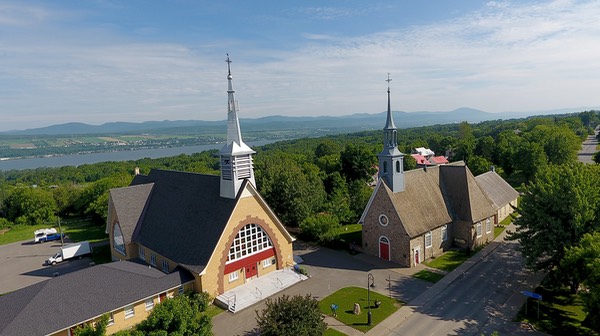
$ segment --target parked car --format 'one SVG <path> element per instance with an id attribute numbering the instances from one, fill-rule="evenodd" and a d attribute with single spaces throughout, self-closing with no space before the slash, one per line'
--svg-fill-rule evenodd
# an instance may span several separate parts
<path id="1" fill-rule="evenodd" d="M 52 228 L 47 228 L 45 229 L 35 230 L 34 233 L 34 243 L 40 243 L 48 241 L 58 240 L 65 236 L 62 234 L 58 233 L 56 229 Z"/>

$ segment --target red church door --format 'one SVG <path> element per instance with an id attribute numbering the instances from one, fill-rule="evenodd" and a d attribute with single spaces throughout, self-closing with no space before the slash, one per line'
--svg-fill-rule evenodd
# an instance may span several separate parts
<path id="1" fill-rule="evenodd" d="M 390 261 L 389 241 L 387 238 L 381 236 L 379 244 L 380 254 L 380 258 Z"/>
<path id="2" fill-rule="evenodd" d="M 245 268 L 245 276 L 247 280 L 257 276 L 258 272 L 258 270 L 255 263 L 248 265 Z"/>

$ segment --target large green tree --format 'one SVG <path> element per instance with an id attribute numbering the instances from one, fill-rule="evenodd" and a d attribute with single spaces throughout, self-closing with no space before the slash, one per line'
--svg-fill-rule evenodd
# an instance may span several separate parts
<path id="1" fill-rule="evenodd" d="M 53 222 L 58 208 L 51 192 L 41 188 L 25 187 L 16 187 L 5 200 L 4 206 L 7 219 L 17 224 L 32 225 L 36 225 Z"/>
<path id="2" fill-rule="evenodd" d="M 194 336 L 205 336 L 212 335 L 212 323 L 210 317 L 203 313 L 207 305 L 205 304 L 200 305 L 194 302 L 194 298 L 187 295 L 179 295 L 174 298 L 166 300 L 155 306 L 150 315 L 141 323 L 136 327 L 137 331 L 141 331 L 146 335 L 157 336 L 161 335 Z"/>
<path id="3" fill-rule="evenodd" d="M 357 180 L 368 181 L 370 180 L 372 175 L 376 172 L 375 166 L 377 162 L 376 157 L 367 146 L 349 143 L 341 153 L 341 169 L 346 178 L 349 182 Z"/>
<path id="4" fill-rule="evenodd" d="M 529 267 L 535 270 L 550 270 L 558 266 L 565 254 L 565 250 L 578 244 L 585 233 L 591 232 L 600 228 L 600 172 L 600 166 L 577 163 L 558 166 L 553 165 L 545 167 L 538 172 L 536 180 L 527 185 L 521 198 L 519 208 L 520 217 L 516 218 L 515 223 L 517 230 L 509 235 L 508 239 L 517 239 L 520 243 L 522 252 Z"/>
<path id="5" fill-rule="evenodd" d="M 584 304 L 584 308 L 587 314 L 584 324 L 597 331 L 600 331 L 600 232 L 586 233 L 581 240 L 580 245 L 571 247 L 567 250 L 564 258 L 561 263 L 561 267 L 563 271 L 571 275 L 578 281 L 575 283 L 583 285 L 583 290 L 581 294 Z"/>
<path id="6" fill-rule="evenodd" d="M 262 336 L 313 336 L 322 335 L 325 331 L 327 326 L 324 321 L 318 305 L 318 301 L 309 295 L 303 296 L 297 295 L 291 297 L 284 295 L 275 299 L 266 299 L 266 307 L 260 313 L 256 310 L 258 327 Z"/>

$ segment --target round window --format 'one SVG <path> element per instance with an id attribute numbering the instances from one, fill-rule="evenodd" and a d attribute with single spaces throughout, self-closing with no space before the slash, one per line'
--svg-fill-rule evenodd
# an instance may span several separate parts
<path id="1" fill-rule="evenodd" d="M 379 217 L 379 223 L 383 226 L 387 226 L 389 222 L 389 221 L 388 217 L 384 214 L 381 214 Z"/>

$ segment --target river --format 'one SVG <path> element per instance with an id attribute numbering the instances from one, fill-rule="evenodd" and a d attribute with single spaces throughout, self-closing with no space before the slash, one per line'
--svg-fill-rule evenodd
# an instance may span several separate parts
<path id="1" fill-rule="evenodd" d="M 109 161 L 121 161 L 136 160 L 146 158 L 156 158 L 176 156 L 182 154 L 192 154 L 213 149 L 219 149 L 223 147 L 222 143 L 218 144 L 202 145 L 167 148 L 150 149 L 106 152 L 85 154 L 78 154 L 58 156 L 33 158 L 15 159 L 4 160 L 0 161 L 0 171 L 28 169 L 34 169 L 42 167 L 78 166 L 84 164 L 90 164 Z M 248 142 L 248 146 L 260 146 L 282 140 L 262 140 L 264 141 Z"/>

